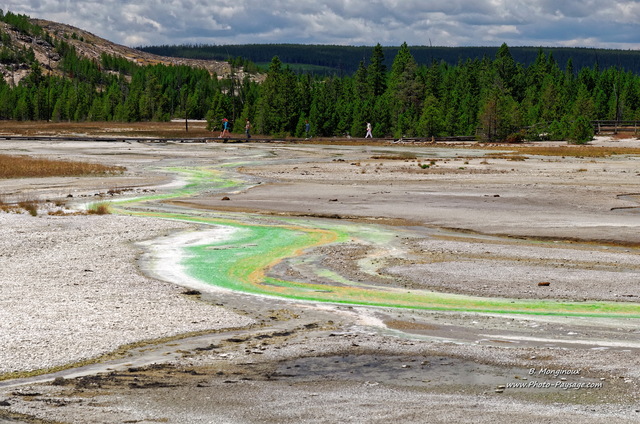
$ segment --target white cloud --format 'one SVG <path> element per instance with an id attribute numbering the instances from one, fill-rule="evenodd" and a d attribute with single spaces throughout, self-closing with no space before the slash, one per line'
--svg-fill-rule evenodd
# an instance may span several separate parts
<path id="1" fill-rule="evenodd" d="M 221 44 L 252 43 L 304 43 L 374 45 L 379 42 L 384 45 L 398 45 L 405 41 L 410 44 L 428 44 L 453 46 L 472 45 L 499 45 L 506 41 L 508 45 L 588 46 L 627 48 L 640 48 L 640 2 L 629 0 L 413 0 L 328 0 L 321 2 L 314 0 L 137 0 L 106 0 L 100 1 L 66 0 L 10 0 L 4 2 L 3 9 L 73 25 L 115 42 L 132 46 L 162 44 L 202 43 Z"/>

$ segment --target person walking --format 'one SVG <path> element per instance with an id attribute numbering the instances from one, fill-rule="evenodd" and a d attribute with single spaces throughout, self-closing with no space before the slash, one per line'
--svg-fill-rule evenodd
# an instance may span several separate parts
<path id="1" fill-rule="evenodd" d="M 308 120 L 305 120 L 305 135 L 307 140 L 309 138 L 310 128 L 310 124 Z"/>
<path id="2" fill-rule="evenodd" d="M 366 133 L 365 138 L 372 138 L 372 127 L 371 123 L 367 122 L 366 129 Z"/>
<path id="3" fill-rule="evenodd" d="M 245 127 L 245 134 L 247 138 L 251 138 L 250 132 L 251 126 L 251 124 L 248 118 L 246 118 Z"/>
<path id="4" fill-rule="evenodd" d="M 229 130 L 229 122 L 227 118 L 223 118 L 222 121 L 222 126 L 223 128 L 221 133 L 218 138 L 223 138 L 225 135 L 225 133 L 227 137 L 230 135 Z"/>

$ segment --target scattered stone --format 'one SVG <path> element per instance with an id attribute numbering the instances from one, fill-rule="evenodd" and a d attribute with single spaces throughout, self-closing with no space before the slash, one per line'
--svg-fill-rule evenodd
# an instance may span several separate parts
<path id="1" fill-rule="evenodd" d="M 538 286 L 550 286 L 550 282 L 540 282 L 539 281 Z"/>
<path id="2" fill-rule="evenodd" d="M 221 200 L 225 201 L 229 201 L 231 199 L 227 196 L 224 196 Z"/>
<path id="3" fill-rule="evenodd" d="M 28 397 L 33 397 L 40 396 L 43 394 L 39 392 L 34 392 L 18 390 L 11 393 L 15 396 Z"/>

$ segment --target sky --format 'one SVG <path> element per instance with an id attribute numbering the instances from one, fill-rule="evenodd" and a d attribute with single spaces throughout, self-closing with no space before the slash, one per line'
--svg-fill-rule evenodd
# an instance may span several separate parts
<path id="1" fill-rule="evenodd" d="M 102 0 L 98 1 L 80 0 L 0 0 L 2 10 L 72 25 L 113 42 L 133 47 L 169 44 L 252 44 L 287 43 L 373 46 L 379 43 L 384 46 L 397 46 L 405 42 L 410 45 L 457 46 L 498 46 L 506 42 L 508 46 L 587 47 L 622 49 L 640 49 L 640 0 L 342 0 Z"/>

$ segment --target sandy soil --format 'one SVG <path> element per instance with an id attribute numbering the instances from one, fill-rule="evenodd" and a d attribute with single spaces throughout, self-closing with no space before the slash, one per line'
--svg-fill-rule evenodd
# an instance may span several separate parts
<path id="1" fill-rule="evenodd" d="M 0 213 L 0 279 L 2 294 L 0 314 L 0 422 L 70 423 L 155 422 L 189 423 L 308 422 L 549 422 L 562 419 L 588 423 L 638 422 L 640 327 L 637 319 L 590 318 L 407 310 L 298 302 L 226 292 L 183 281 L 162 281 L 164 276 L 151 273 L 144 258 L 156 238 L 199 229 L 191 224 L 123 216 L 48 216 L 42 210 L 39 217 Z M 309 253 L 310 262 L 284 261 L 270 273 L 313 281 L 312 268 L 322 266 L 348 278 L 378 285 L 505 298 L 638 302 L 640 161 L 633 155 L 592 159 L 528 155 L 524 161 L 488 157 L 478 149 L 395 144 L 370 146 L 275 144 L 181 144 L 0 141 L 0 151 L 96 161 L 129 169 L 122 177 L 2 181 L 3 198 L 10 200 L 25 195 L 52 200 L 64 198 L 68 208 L 77 208 L 117 187 L 126 187 L 119 196 L 171 190 L 172 174 L 167 167 L 235 165 L 224 168 L 229 176 L 246 182 L 240 189 L 212 191 L 170 202 L 176 206 L 315 218 L 356 225 L 373 225 L 398 236 L 384 246 L 360 238 L 343 245 L 321 247 Z M 592 144 L 638 147 L 640 142 L 599 139 Z"/>

